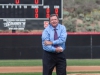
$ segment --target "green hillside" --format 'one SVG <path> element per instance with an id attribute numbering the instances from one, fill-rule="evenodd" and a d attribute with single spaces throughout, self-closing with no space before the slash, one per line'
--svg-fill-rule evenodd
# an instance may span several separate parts
<path id="1" fill-rule="evenodd" d="M 63 20 L 63 24 L 67 27 L 67 31 L 72 32 L 99 32 L 100 30 L 100 0 L 63 0 L 63 15 L 64 19 Z"/>

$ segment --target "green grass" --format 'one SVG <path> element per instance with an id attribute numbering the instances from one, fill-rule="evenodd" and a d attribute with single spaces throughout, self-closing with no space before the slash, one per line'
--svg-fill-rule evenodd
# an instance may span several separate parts
<path id="1" fill-rule="evenodd" d="M 0 66 L 42 66 L 42 60 L 0 60 Z M 70 66 L 100 66 L 100 59 L 68 59 L 67 61 L 67 65 Z"/>
<path id="2" fill-rule="evenodd" d="M 0 73 L 0 75 L 42 75 L 42 73 L 40 72 L 36 73 Z M 69 72 L 66 74 L 89 74 L 90 73 L 95 74 L 97 74 L 95 73 L 100 74 L 100 71 L 96 72 Z M 54 73 L 53 71 L 52 75 L 56 75 L 55 71 Z"/>
<path id="3" fill-rule="evenodd" d="M 40 73 L 0 73 L 0 75 L 42 75 L 41 71 Z M 51 74 L 54 75 L 56 75 L 56 73 Z"/>
<path id="4" fill-rule="evenodd" d="M 0 60 L 0 66 L 42 66 L 42 60 L 32 60 L 26 59 L 28 60 Z M 67 65 L 70 66 L 100 66 L 100 59 L 67 59 Z M 38 73 L 0 73 L 0 75 L 42 75 L 42 73 L 40 72 Z M 68 72 L 68 74 L 74 74 L 79 73 L 83 74 L 88 73 L 99 73 L 100 75 L 100 71 L 94 72 L 96 71 L 92 72 Z M 56 73 L 51 74 L 54 75 L 56 75 Z"/>
<path id="5" fill-rule="evenodd" d="M 68 67 L 69 66 L 100 66 L 100 59 L 71 59 L 67 60 Z"/>
<path id="6" fill-rule="evenodd" d="M 0 73 L 0 75 L 42 75 L 42 73 Z"/>
<path id="7" fill-rule="evenodd" d="M 0 66 L 41 66 L 42 65 L 42 61 L 40 60 L 0 60 Z"/>

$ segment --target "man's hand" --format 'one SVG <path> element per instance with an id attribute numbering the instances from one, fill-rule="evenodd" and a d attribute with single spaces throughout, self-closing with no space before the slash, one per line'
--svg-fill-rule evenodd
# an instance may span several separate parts
<path id="1" fill-rule="evenodd" d="M 58 47 L 56 48 L 56 52 L 60 53 L 58 52 L 63 52 L 63 49 L 61 47 Z"/>
<path id="2" fill-rule="evenodd" d="M 47 45 L 52 45 L 52 42 L 50 41 L 44 41 L 44 44 Z"/>

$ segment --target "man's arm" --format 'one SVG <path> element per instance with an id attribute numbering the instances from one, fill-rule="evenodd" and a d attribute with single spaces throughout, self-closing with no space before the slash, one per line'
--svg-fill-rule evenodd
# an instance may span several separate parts
<path id="1" fill-rule="evenodd" d="M 51 45 L 48 45 L 42 44 L 44 50 L 45 50 L 49 52 L 55 52 L 56 50 L 56 48 Z"/>
<path id="2" fill-rule="evenodd" d="M 43 49 L 49 52 L 62 52 L 63 50 L 62 49 L 58 47 L 56 49 L 53 45 L 52 47 L 52 44 L 48 45 L 45 44 L 45 41 L 49 40 L 49 36 L 50 37 L 47 31 L 45 31 L 47 30 L 43 31 L 42 36 L 42 43 Z"/>
<path id="3" fill-rule="evenodd" d="M 59 39 L 53 41 L 52 43 L 53 45 L 57 44 L 61 44 L 66 42 L 67 34 L 65 26 L 64 25 L 60 36 Z"/>
<path id="4" fill-rule="evenodd" d="M 54 46 L 50 45 L 46 45 L 45 42 L 45 41 L 49 41 L 49 38 L 50 36 L 47 30 L 45 29 L 42 34 L 42 45 L 44 50 L 51 52 L 55 52 L 56 48 Z"/>

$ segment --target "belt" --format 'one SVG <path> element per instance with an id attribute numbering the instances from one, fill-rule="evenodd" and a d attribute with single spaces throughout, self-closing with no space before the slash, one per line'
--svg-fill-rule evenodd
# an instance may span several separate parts
<path id="1" fill-rule="evenodd" d="M 57 53 L 59 52 L 49 52 L 44 50 L 45 52 L 53 54 L 59 54 L 63 52 L 61 52 Z"/>

